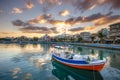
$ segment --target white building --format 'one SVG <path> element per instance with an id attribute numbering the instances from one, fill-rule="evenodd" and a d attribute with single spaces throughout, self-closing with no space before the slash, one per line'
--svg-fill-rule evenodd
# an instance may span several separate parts
<path id="1" fill-rule="evenodd" d="M 113 24 L 109 26 L 110 28 L 110 37 L 113 41 L 115 44 L 115 42 L 120 43 L 120 23 L 117 23 Z"/>
<path id="2" fill-rule="evenodd" d="M 100 39 L 97 35 L 94 40 L 94 42 L 99 42 L 100 40 Z"/>
<path id="3" fill-rule="evenodd" d="M 91 41 L 91 33 L 89 32 L 81 32 L 80 34 L 80 38 L 81 36 L 83 40 L 86 41 Z"/>
<path id="4" fill-rule="evenodd" d="M 46 33 L 43 37 L 43 40 L 48 42 L 51 41 L 50 35 L 49 37 Z"/>
<path id="5" fill-rule="evenodd" d="M 65 38 L 66 36 L 66 34 L 62 34 L 57 37 L 61 38 Z"/>

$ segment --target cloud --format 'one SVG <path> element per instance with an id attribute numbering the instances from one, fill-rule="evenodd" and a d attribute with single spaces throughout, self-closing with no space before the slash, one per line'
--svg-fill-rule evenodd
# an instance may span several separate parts
<path id="1" fill-rule="evenodd" d="M 100 19 L 96 21 L 95 22 L 95 26 L 98 26 L 106 24 L 111 23 L 114 21 L 115 21 L 119 20 L 120 22 L 120 15 L 110 15 L 112 16 L 105 17 Z"/>
<path id="2" fill-rule="evenodd" d="M 42 11 L 45 13 L 52 9 L 54 6 L 59 5 L 58 2 L 59 4 L 58 0 L 38 0 L 38 1 L 40 4 L 42 8 Z"/>
<path id="3" fill-rule="evenodd" d="M 26 4 L 25 2 L 25 7 L 26 9 L 30 9 L 34 7 L 33 0 L 25 0 Z"/>
<path id="4" fill-rule="evenodd" d="M 67 5 L 68 4 L 72 6 L 76 9 L 77 9 L 82 12 L 86 11 L 87 10 L 91 10 L 97 7 L 103 6 L 107 5 L 110 9 L 120 9 L 120 4 L 119 6 L 120 2 L 119 0 L 38 0 L 39 3 L 42 8 L 43 12 L 46 13 L 47 12 L 56 6 L 61 5 Z M 28 8 L 30 8 L 34 7 L 33 1 L 31 0 L 26 0 L 28 4 Z"/>
<path id="5" fill-rule="evenodd" d="M 74 17 L 67 19 L 65 22 L 68 24 L 73 25 L 77 23 L 77 18 L 75 17 Z"/>
<path id="6" fill-rule="evenodd" d="M 70 14 L 68 10 L 63 10 L 65 11 L 61 11 L 59 14 L 62 16 L 68 16 Z"/>
<path id="7" fill-rule="evenodd" d="M 96 29 L 96 27 L 106 24 L 107 24 L 120 19 L 120 15 L 116 15 L 112 14 L 114 12 L 110 12 L 106 14 L 104 14 L 98 13 L 87 16 L 84 16 L 72 17 L 66 20 L 59 20 L 52 18 L 52 15 L 50 14 L 42 14 L 38 16 L 37 17 L 24 22 L 20 20 L 18 20 L 12 21 L 12 24 L 16 26 L 22 26 L 22 28 L 18 28 L 23 32 L 40 33 L 44 32 L 42 33 L 63 33 L 62 29 L 63 30 L 66 27 L 71 27 L 76 25 L 80 25 L 82 23 L 87 23 L 89 22 L 93 24 L 95 26 L 90 27 L 92 26 L 87 26 L 83 28 L 84 27 L 80 28 L 82 27 L 74 28 L 72 28 L 67 31 L 69 31 L 73 32 L 78 31 L 92 30 Z M 55 28 L 52 29 L 52 28 L 45 27 L 35 26 L 36 24 L 39 25 L 37 24 L 42 25 L 40 24 L 44 25 L 49 24 L 55 27 Z"/>
<path id="8" fill-rule="evenodd" d="M 64 24 L 64 21 L 63 20 L 59 20 L 51 19 L 47 21 L 48 23 L 53 25 L 58 24 L 62 24 L 60 25 Z"/>
<path id="9" fill-rule="evenodd" d="M 42 14 L 44 15 L 40 15 L 36 18 L 29 20 L 28 21 L 29 24 L 50 24 L 56 27 L 63 27 L 68 26 L 70 25 L 65 22 L 66 21 L 60 20 L 58 20 L 52 19 L 52 15 L 50 14 Z"/>
<path id="10" fill-rule="evenodd" d="M 119 0 L 76 0 L 75 2 L 74 0 L 73 6 L 77 9 L 81 11 L 91 10 L 98 6 L 105 6 L 105 5 L 109 6 L 110 9 L 120 9 L 120 4 L 119 6 L 120 2 Z"/>
<path id="11" fill-rule="evenodd" d="M 106 23 L 107 25 L 107 22 L 105 20 L 108 20 L 105 18 L 108 18 L 111 20 L 113 19 L 111 18 L 109 18 L 111 16 L 113 12 L 108 12 L 110 13 L 104 14 L 98 13 L 87 16 L 84 16 L 72 17 L 66 20 L 59 20 L 53 19 L 51 14 L 46 14 L 40 15 L 37 17 L 33 19 L 29 20 L 28 19 L 28 23 L 32 25 L 33 24 L 51 24 L 56 27 L 60 27 L 73 26 L 77 24 L 83 23 L 90 22 L 94 23 L 96 26 L 98 22 L 101 23 L 98 21 L 104 18 L 104 21 L 105 21 L 104 24 Z"/>
<path id="12" fill-rule="evenodd" d="M 43 27 L 34 26 L 30 26 L 28 27 L 20 28 L 21 31 L 25 33 L 43 33 L 41 34 L 50 33 L 58 33 L 55 27 L 51 28 Z"/>
<path id="13" fill-rule="evenodd" d="M 33 0 L 23 0 L 25 1 L 25 5 L 21 8 L 14 7 L 11 12 L 11 13 L 15 14 L 19 14 L 24 12 L 25 11 L 33 8 L 34 7 Z"/>
<path id="14" fill-rule="evenodd" d="M 96 26 L 85 26 L 83 27 L 78 27 L 69 29 L 69 31 L 74 32 L 86 31 L 95 30 L 96 28 Z"/>
<path id="15" fill-rule="evenodd" d="M 40 4 L 45 4 L 54 5 L 59 3 L 61 1 L 57 0 L 38 0 Z"/>
<path id="16" fill-rule="evenodd" d="M 19 35 L 18 31 L 17 33 L 15 32 L 11 32 L 8 31 L 4 32 L 0 32 L 0 38 L 11 37 L 15 36 L 16 34 L 18 36 Z"/>
<path id="17" fill-rule="evenodd" d="M 65 5 L 69 4 L 76 8 L 77 9 L 83 12 L 87 10 L 91 10 L 97 7 L 101 6 L 105 6 L 105 5 L 109 6 L 110 9 L 120 9 L 120 4 L 119 6 L 120 2 L 119 0 L 38 0 L 38 1 L 42 8 L 43 12 L 45 12 L 45 13 L 52 9 L 54 6 L 63 5 Z M 33 8 L 34 7 L 33 0 L 25 0 L 26 2 L 26 6 L 29 10 L 29 8 Z"/>
<path id="18" fill-rule="evenodd" d="M 50 14 L 45 14 L 38 16 L 37 19 L 49 19 L 53 16 Z"/>
<path id="19" fill-rule="evenodd" d="M 100 6 L 100 4 L 101 4 L 105 1 L 103 0 L 76 0 L 73 4 L 74 7 L 79 10 L 83 12 L 87 10 L 91 10 L 98 6 Z"/>
<path id="20" fill-rule="evenodd" d="M 71 4 L 75 1 L 73 0 L 38 0 L 38 1 L 42 8 L 42 10 L 45 14 L 47 12 L 56 6 L 64 5 L 69 4 Z"/>
<path id="21" fill-rule="evenodd" d="M 13 23 L 12 24 L 16 26 L 23 26 L 24 24 L 24 22 L 20 20 L 15 20 L 11 22 Z"/>
<path id="22" fill-rule="evenodd" d="M 98 26 L 85 26 L 84 30 L 95 30 L 97 27 Z"/>
<path id="23" fill-rule="evenodd" d="M 50 24 L 51 24 L 56 27 L 59 27 L 72 26 L 76 25 L 77 23 L 80 24 L 80 23 L 93 22 L 96 26 L 99 22 L 99 25 L 101 21 L 104 20 L 104 25 L 105 24 L 109 23 L 105 21 L 106 19 L 108 21 L 107 17 L 108 19 L 109 17 L 109 21 L 112 20 L 113 21 L 111 17 L 109 16 L 115 16 L 117 15 L 112 15 L 113 12 L 108 12 L 110 13 L 104 14 L 98 13 L 87 16 L 84 16 L 72 17 L 66 20 L 59 20 L 53 19 L 51 14 L 46 14 L 40 15 L 36 18 L 29 20 L 28 21 L 29 24 L 38 24 L 36 23 L 41 24 L 47 24 L 45 23 Z M 118 17 L 113 20 L 115 20 L 120 17 L 116 16 Z"/>
<path id="24" fill-rule="evenodd" d="M 114 9 L 120 9 L 120 0 L 105 0 L 105 4 L 111 4 L 111 7 L 109 8 Z"/>
<path id="25" fill-rule="evenodd" d="M 39 3 L 42 4 L 44 3 L 44 0 L 38 0 Z"/>
<path id="26" fill-rule="evenodd" d="M 0 13 L 4 12 L 2 11 L 4 10 L 0 10 Z"/>
<path id="27" fill-rule="evenodd" d="M 40 15 L 36 18 L 29 20 L 28 21 L 29 24 L 33 24 L 40 23 L 41 24 L 42 23 L 46 23 L 48 19 L 51 19 L 52 17 L 52 15 L 50 14 L 42 14 L 44 15 Z"/>
<path id="28" fill-rule="evenodd" d="M 73 28 L 69 29 L 69 31 L 74 32 L 84 30 L 84 27 L 76 27 L 78 28 Z"/>
<path id="29" fill-rule="evenodd" d="M 113 12 L 108 12 L 110 13 L 104 14 L 99 13 L 93 14 L 89 16 L 84 19 L 85 22 L 90 21 L 92 21 L 105 17 L 112 15 Z"/>
<path id="30" fill-rule="evenodd" d="M 57 29 L 56 28 L 56 27 L 49 28 L 47 27 L 34 26 L 36 25 L 32 24 L 31 24 L 30 20 L 25 22 L 24 22 L 21 20 L 16 20 L 12 21 L 12 24 L 16 26 L 22 26 L 18 28 L 20 29 L 19 30 L 25 33 L 44 33 L 42 34 L 47 33 L 58 33 Z M 50 15 L 41 15 L 43 16 L 39 16 L 38 19 L 49 19 L 50 17 Z M 32 22 L 36 23 L 39 23 L 39 20 L 38 22 L 36 18 L 36 22 L 35 21 L 35 20 Z M 48 16 L 49 16 L 49 17 L 48 18 Z"/>
<path id="31" fill-rule="evenodd" d="M 0 34 L 4 35 L 5 33 L 5 35 L 12 34 L 17 34 L 14 32 L 0 32 Z"/>
<path id="32" fill-rule="evenodd" d="M 99 19 L 103 18 L 107 18 L 107 17 L 112 15 L 112 12 L 108 12 L 110 13 L 104 14 L 98 13 L 87 16 L 84 17 L 84 16 L 73 17 L 68 19 L 65 21 L 67 24 L 74 25 L 78 23 L 82 23 L 85 22 L 83 23 L 88 22 L 93 22 Z"/>
<path id="33" fill-rule="evenodd" d="M 46 4 L 50 6 L 52 5 L 52 6 L 65 4 L 69 4 L 74 2 L 75 1 L 77 0 L 39 0 L 37 1 L 41 4 Z"/>
<path id="34" fill-rule="evenodd" d="M 12 11 L 11 12 L 11 13 L 18 14 L 22 13 L 23 12 L 22 9 L 15 7 L 14 7 Z"/>

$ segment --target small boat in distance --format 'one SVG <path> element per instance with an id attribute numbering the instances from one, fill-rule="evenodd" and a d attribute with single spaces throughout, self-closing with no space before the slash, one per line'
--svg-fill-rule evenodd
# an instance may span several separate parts
<path id="1" fill-rule="evenodd" d="M 72 54 L 68 52 L 64 52 L 58 53 L 56 51 L 52 51 L 52 59 L 61 63 L 62 64 L 66 65 L 67 66 L 80 69 L 89 70 L 99 71 L 102 70 L 106 62 L 106 61 L 105 57 L 103 60 L 96 59 L 93 59 L 87 56 L 78 54 Z"/>
<path id="2" fill-rule="evenodd" d="M 54 44 L 51 46 L 58 49 L 65 49 L 67 48 L 70 49 L 74 47 L 72 45 L 62 46 L 61 46 Z"/>

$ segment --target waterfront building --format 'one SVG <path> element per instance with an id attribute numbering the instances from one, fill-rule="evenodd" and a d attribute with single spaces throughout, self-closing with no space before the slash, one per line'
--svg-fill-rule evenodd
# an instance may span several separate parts
<path id="1" fill-rule="evenodd" d="M 57 37 L 61 38 L 65 38 L 66 36 L 66 34 L 62 34 Z"/>
<path id="2" fill-rule="evenodd" d="M 94 40 L 95 43 L 99 43 L 100 41 L 100 39 L 97 35 Z"/>
<path id="3" fill-rule="evenodd" d="M 68 34 L 62 34 L 58 36 L 58 39 L 60 39 L 60 41 L 68 41 L 66 42 L 70 41 L 71 36 Z"/>
<path id="4" fill-rule="evenodd" d="M 89 32 L 81 32 L 80 35 L 81 38 L 82 36 L 82 40 L 85 41 L 91 41 L 91 33 Z"/>
<path id="5" fill-rule="evenodd" d="M 72 37 L 76 43 L 77 40 L 78 42 L 79 35 L 80 34 L 75 34 L 77 35 L 73 35 Z"/>
<path id="6" fill-rule="evenodd" d="M 99 43 L 100 42 L 100 38 L 99 38 L 97 33 L 94 33 L 90 36 L 93 37 L 94 37 L 93 42 L 95 43 Z"/>
<path id="7" fill-rule="evenodd" d="M 104 39 L 103 43 L 107 43 L 108 44 L 113 42 L 110 38 L 109 36 L 111 35 L 109 35 L 110 33 L 109 29 L 105 28 L 104 28 L 99 31 L 101 31 L 103 36 L 103 41 Z"/>
<path id="8" fill-rule="evenodd" d="M 116 24 L 112 24 L 108 27 L 110 27 L 110 37 L 113 41 L 113 43 L 117 43 L 115 42 L 120 43 L 120 23 L 114 23 Z"/>
<path id="9" fill-rule="evenodd" d="M 46 34 L 45 35 L 43 38 L 43 42 L 44 41 L 50 42 L 51 41 L 51 37 Z"/>

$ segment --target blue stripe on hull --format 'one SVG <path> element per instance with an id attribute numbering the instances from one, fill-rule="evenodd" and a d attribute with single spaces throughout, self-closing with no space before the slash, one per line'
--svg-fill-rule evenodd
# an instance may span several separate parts
<path id="1" fill-rule="evenodd" d="M 65 59 L 55 56 L 56 55 L 52 55 L 52 57 L 59 60 L 63 62 L 74 64 L 88 64 L 88 62 L 84 61 L 72 60 L 68 59 L 70 60 L 66 59 Z"/>

